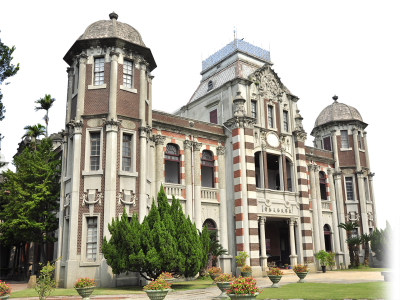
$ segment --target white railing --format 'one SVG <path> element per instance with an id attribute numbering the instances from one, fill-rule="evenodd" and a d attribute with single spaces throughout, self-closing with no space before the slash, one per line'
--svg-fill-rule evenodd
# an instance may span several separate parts
<path id="1" fill-rule="evenodd" d="M 172 198 L 172 196 L 175 196 L 175 198 L 179 198 L 183 199 L 183 191 L 185 187 L 184 185 L 177 184 L 165 183 L 165 191 L 167 195 L 168 198 Z"/>
<path id="2" fill-rule="evenodd" d="M 213 200 L 217 201 L 217 195 L 218 189 L 214 188 L 204 188 L 204 186 L 201 190 L 201 199 L 204 200 Z"/>

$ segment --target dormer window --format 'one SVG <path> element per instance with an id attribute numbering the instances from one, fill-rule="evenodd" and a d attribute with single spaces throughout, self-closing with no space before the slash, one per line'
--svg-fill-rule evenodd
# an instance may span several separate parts
<path id="1" fill-rule="evenodd" d="M 213 82 L 210 80 L 208 83 L 208 90 L 206 91 L 209 91 L 213 89 Z"/>

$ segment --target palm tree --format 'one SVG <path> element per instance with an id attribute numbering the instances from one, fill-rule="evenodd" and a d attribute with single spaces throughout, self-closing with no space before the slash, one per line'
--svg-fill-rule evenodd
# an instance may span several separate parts
<path id="1" fill-rule="evenodd" d="M 370 250 L 369 243 L 372 239 L 372 235 L 370 234 L 362 234 L 361 237 L 362 242 L 364 245 L 365 252 L 364 259 L 364 263 L 362 263 L 366 266 L 369 266 L 369 256 Z"/>
<path id="2" fill-rule="evenodd" d="M 26 131 L 26 133 L 21 138 L 30 137 L 32 142 L 34 143 L 39 136 L 44 135 L 46 131 L 44 126 L 42 124 L 38 123 L 37 125 L 29 125 L 24 127 L 24 128 Z"/>
<path id="3" fill-rule="evenodd" d="M 344 223 L 340 223 L 338 226 L 338 227 L 343 229 L 346 231 L 347 235 L 347 241 L 349 250 L 350 262 L 350 266 L 354 267 L 355 265 L 355 259 L 354 252 L 356 247 L 352 240 L 351 241 L 352 237 L 353 230 L 359 227 L 358 223 L 354 222 L 348 222 Z"/>
<path id="4" fill-rule="evenodd" d="M 44 118 L 44 119 L 46 123 L 46 138 L 48 135 L 48 123 L 49 119 L 48 114 L 49 109 L 51 108 L 56 99 L 51 97 L 51 95 L 49 94 L 45 94 L 45 97 L 35 101 L 36 104 L 39 104 L 39 106 L 35 107 L 35 111 L 42 110 L 46 110 L 46 114 Z"/>
<path id="5" fill-rule="evenodd" d="M 360 264 L 359 255 L 359 245 L 362 244 L 362 240 L 361 237 L 357 236 L 353 237 L 351 237 L 347 239 L 347 242 L 349 246 L 350 254 L 354 255 L 353 256 L 353 264 L 351 264 L 353 267 L 358 268 Z"/>

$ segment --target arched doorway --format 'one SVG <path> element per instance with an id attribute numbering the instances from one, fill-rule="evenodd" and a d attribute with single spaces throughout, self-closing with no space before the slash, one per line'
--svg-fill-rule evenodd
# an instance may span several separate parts
<path id="1" fill-rule="evenodd" d="M 204 222 L 202 227 L 207 226 L 210 232 L 211 246 L 210 252 L 211 250 L 210 257 L 208 267 L 212 267 L 217 266 L 217 264 L 218 258 L 211 255 L 211 254 L 213 251 L 213 245 L 215 245 L 217 241 L 217 229 L 215 221 L 211 219 L 206 219 Z"/>
<path id="2" fill-rule="evenodd" d="M 332 252 L 331 234 L 331 227 L 327 224 L 325 224 L 324 227 L 324 234 L 325 250 L 328 252 Z"/>

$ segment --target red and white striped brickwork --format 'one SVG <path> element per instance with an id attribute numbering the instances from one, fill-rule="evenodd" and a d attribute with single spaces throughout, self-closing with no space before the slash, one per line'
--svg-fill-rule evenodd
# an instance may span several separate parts
<path id="1" fill-rule="evenodd" d="M 306 160 L 305 153 L 305 145 L 306 133 L 301 131 L 294 133 L 295 141 L 295 145 L 296 161 L 297 169 L 298 187 L 300 206 L 300 214 L 301 220 L 300 222 L 302 235 L 301 240 L 303 254 L 303 258 L 304 262 L 310 262 L 310 263 L 314 261 L 313 248 L 312 229 L 310 207 L 309 192 Z"/>

